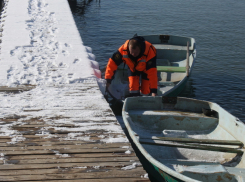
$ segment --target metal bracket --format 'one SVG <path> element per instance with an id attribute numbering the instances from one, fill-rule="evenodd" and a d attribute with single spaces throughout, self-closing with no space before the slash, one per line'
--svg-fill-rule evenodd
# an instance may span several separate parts
<path id="1" fill-rule="evenodd" d="M 168 43 L 168 41 L 170 37 L 169 35 L 159 35 L 159 39 L 161 40 L 161 43 Z"/>

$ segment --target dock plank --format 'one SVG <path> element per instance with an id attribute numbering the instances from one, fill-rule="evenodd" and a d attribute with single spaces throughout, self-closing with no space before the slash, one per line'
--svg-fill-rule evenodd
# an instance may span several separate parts
<path id="1" fill-rule="evenodd" d="M 136 153 L 132 152 L 127 154 L 125 153 L 96 153 L 74 154 L 70 154 L 68 155 L 72 158 L 105 158 L 122 157 L 132 157 L 133 160 L 135 156 L 135 154 Z M 6 160 L 26 160 L 43 159 L 59 159 L 63 157 L 60 155 L 11 155 L 6 157 Z M 112 159 L 108 159 L 109 162 Z"/>
<path id="2" fill-rule="evenodd" d="M 118 167 L 122 167 L 132 165 L 132 162 L 128 161 L 129 162 L 122 162 L 118 161 L 116 162 L 95 162 L 73 163 L 65 163 L 47 164 L 37 164 L 33 165 L 25 164 L 21 165 L 17 164 L 13 165 L 0 165 L 0 170 L 14 170 L 19 169 L 17 170 L 30 169 L 44 169 L 61 168 L 71 168 L 82 167 L 93 166 Z"/>
<path id="3" fill-rule="evenodd" d="M 103 181 L 110 182 L 150 182 L 150 180 L 148 179 L 140 178 L 142 179 L 136 178 L 108 178 L 104 179 L 83 179 L 83 182 L 105 182 Z M 81 180 L 69 180 L 69 182 L 81 182 Z M 59 182 L 67 182 L 67 180 L 59 180 Z M 49 180 L 49 182 L 53 182 L 55 181 Z M 34 182 L 38 182 L 40 181 L 36 181 Z M 28 182 L 30 182 L 29 180 Z"/>
<path id="4" fill-rule="evenodd" d="M 93 163 L 102 162 L 125 162 L 134 161 L 138 161 L 138 158 L 136 157 L 115 157 L 105 158 L 107 157 L 99 158 L 88 157 L 86 158 L 74 158 L 68 155 L 67 156 L 58 158 L 44 159 L 31 159 L 33 160 L 28 159 L 22 160 L 24 159 L 18 160 L 10 160 L 0 161 L 0 164 L 38 164 L 48 164 L 67 163 L 82 163 L 91 162 L 89 163 L 95 162 Z"/>
<path id="5" fill-rule="evenodd" d="M 40 169 L 22 170 L 11 170 L 13 171 L 8 170 L 0 171 L 0 175 L 3 176 L 10 176 L 29 175 L 34 175 L 53 174 L 57 174 L 64 173 L 64 172 L 68 174 L 85 173 L 90 172 L 90 174 L 93 170 L 98 173 L 111 171 L 110 172 L 114 173 L 118 171 L 122 171 L 126 172 L 131 170 L 124 170 L 120 168 L 122 167 L 101 167 L 99 168 L 95 166 L 90 167 L 88 166 L 89 167 L 72 168 L 68 168 L 64 169 L 64 168 L 46 169 Z M 142 167 L 137 167 L 137 169 L 135 169 L 135 172 L 140 172 L 142 171 Z"/>
<path id="6" fill-rule="evenodd" d="M 84 150 L 76 149 L 60 149 L 58 152 L 56 149 L 44 150 L 16 150 L 10 151 L 12 150 L 6 151 L 0 151 L 4 154 L 11 155 L 30 155 L 34 154 L 36 155 L 45 154 L 49 155 L 50 154 L 60 153 L 65 154 L 69 154 L 86 153 L 108 153 L 112 152 L 119 153 L 125 152 L 127 150 L 120 148 L 105 148 L 103 149 L 82 149 Z"/>
<path id="7" fill-rule="evenodd" d="M 130 145 L 129 144 L 125 142 L 121 143 L 94 143 L 90 142 L 73 140 L 68 140 L 70 141 L 42 141 L 34 143 L 28 141 L 24 141 L 20 143 L 12 144 L 4 143 L 0 143 L 0 150 L 15 150 L 15 148 L 19 148 L 22 147 L 30 149 L 37 149 L 41 147 L 42 147 L 43 150 L 45 146 L 47 150 L 51 146 L 55 146 L 59 147 L 66 146 L 77 146 L 80 148 L 95 148 L 93 147 L 99 148 L 103 148 L 107 147 L 114 148 L 127 148 L 127 146 L 130 147 Z"/>
<path id="8" fill-rule="evenodd" d="M 102 174 L 99 173 L 99 174 L 94 173 L 90 174 L 86 173 L 86 175 L 82 174 L 76 174 L 72 175 L 68 174 L 64 175 L 65 174 L 41 175 L 29 175 L 17 176 L 13 176 L 3 177 L 0 181 L 26 181 L 26 180 L 30 181 L 43 180 L 41 181 L 46 180 L 50 181 L 50 179 L 54 180 L 55 179 L 60 182 L 61 180 L 64 181 L 77 179 L 81 181 L 95 181 L 97 182 L 99 178 L 101 182 L 102 181 L 114 181 L 114 182 L 119 180 L 120 181 L 128 181 L 133 178 L 134 176 L 133 181 L 139 182 L 137 181 L 148 181 L 150 180 L 141 179 L 137 178 L 138 175 L 142 175 L 143 177 L 143 174 L 137 173 L 128 172 L 130 173 L 123 172 L 125 173 L 120 173 L 118 172 L 114 174 L 110 174 L 109 172 L 106 172 Z M 128 177 L 129 175 L 133 177 L 129 178 Z M 92 180 L 87 180 L 90 179 Z"/>

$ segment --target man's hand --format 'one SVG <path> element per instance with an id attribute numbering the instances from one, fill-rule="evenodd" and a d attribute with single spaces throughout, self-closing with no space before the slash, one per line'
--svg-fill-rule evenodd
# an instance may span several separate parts
<path id="1" fill-rule="evenodd" d="M 157 96 L 157 94 L 156 93 L 152 93 L 152 96 Z"/>

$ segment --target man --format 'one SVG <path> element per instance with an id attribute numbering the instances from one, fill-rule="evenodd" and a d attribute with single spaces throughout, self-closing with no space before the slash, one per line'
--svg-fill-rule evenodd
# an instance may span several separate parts
<path id="1" fill-rule="evenodd" d="M 129 90 L 130 96 L 140 96 L 140 92 L 143 95 L 149 95 L 156 96 L 157 90 L 157 83 L 158 79 L 157 79 L 156 56 L 156 49 L 152 44 L 148 42 L 142 37 L 136 35 L 132 38 L 124 43 L 113 55 L 109 60 L 107 66 L 105 74 L 105 78 L 107 81 L 107 87 L 110 85 L 118 66 L 123 62 L 128 66 Z M 141 77 L 141 87 L 140 84 L 140 75 Z"/>

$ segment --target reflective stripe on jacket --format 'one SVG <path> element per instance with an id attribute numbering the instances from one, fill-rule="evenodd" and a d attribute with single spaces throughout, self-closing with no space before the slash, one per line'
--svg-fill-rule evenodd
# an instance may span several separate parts
<path id="1" fill-rule="evenodd" d="M 117 53 L 116 51 L 111 58 L 109 58 L 105 74 L 105 78 L 109 84 L 114 77 L 115 71 L 116 71 L 118 66 L 123 62 L 127 64 L 129 68 L 132 72 L 139 71 L 146 73 L 147 77 L 145 79 L 149 80 L 149 85 L 151 92 L 156 93 L 157 89 L 157 83 L 158 79 L 157 79 L 156 58 L 156 50 L 154 46 L 150 43 L 146 41 L 145 42 L 145 50 L 141 57 L 138 59 L 136 63 L 135 63 L 131 60 L 129 55 L 128 46 L 129 40 L 128 40 L 118 49 Z"/>

